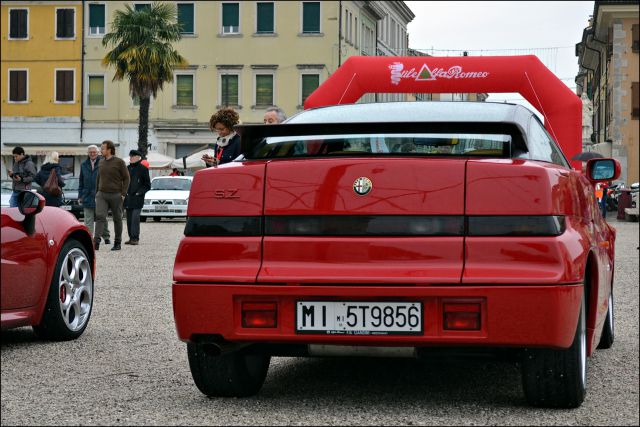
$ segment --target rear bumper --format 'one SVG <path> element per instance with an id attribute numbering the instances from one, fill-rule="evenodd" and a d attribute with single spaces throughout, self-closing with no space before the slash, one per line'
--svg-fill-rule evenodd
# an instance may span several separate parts
<path id="1" fill-rule="evenodd" d="M 215 335 L 231 342 L 291 343 L 304 344 L 320 343 L 352 345 L 409 346 L 429 346 L 448 345 L 457 346 L 542 347 L 569 348 L 574 338 L 583 290 L 582 284 L 549 286 L 433 286 L 426 287 L 380 286 L 292 286 L 252 284 L 248 285 L 196 284 L 174 283 L 172 288 L 174 317 L 179 338 L 184 341 L 194 340 L 194 336 Z M 414 301 L 423 303 L 423 334 L 418 336 L 382 335 L 321 335 L 297 334 L 295 330 L 295 303 L 300 300 L 372 301 Z M 481 329 L 477 331 L 450 331 L 443 328 L 443 303 L 469 301 L 481 302 Z M 248 301 L 277 302 L 277 328 L 243 328 L 241 322 L 241 304 Z"/>

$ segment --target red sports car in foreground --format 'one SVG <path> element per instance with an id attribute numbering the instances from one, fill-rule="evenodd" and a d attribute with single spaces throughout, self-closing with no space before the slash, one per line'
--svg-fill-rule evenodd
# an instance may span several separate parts
<path id="1" fill-rule="evenodd" d="M 79 337 L 87 326 L 92 311 L 95 269 L 95 259 L 91 236 L 86 226 L 78 222 L 74 216 L 59 208 L 45 207 L 45 199 L 40 195 L 26 190 L 18 195 L 19 208 L 2 207 L 1 214 L 1 329 L 31 325 L 38 336 L 53 340 L 69 340 Z"/>
<path id="2" fill-rule="evenodd" d="M 178 337 L 186 342 L 190 367 L 196 386 L 207 396 L 247 396 L 258 392 L 264 381 L 272 355 L 421 357 L 436 347 L 513 350 L 522 358 L 523 386 L 527 400 L 535 406 L 578 407 L 585 397 L 587 357 L 597 348 L 610 348 L 614 337 L 613 309 L 614 229 L 603 220 L 595 200 L 593 183 L 617 178 L 619 166 L 613 158 L 589 161 L 586 175 L 572 169 L 564 155 L 535 114 L 521 106 L 510 104 L 447 102 L 359 104 L 310 109 L 295 116 L 282 125 L 236 127 L 242 138 L 244 157 L 226 165 L 197 172 L 192 185 L 185 236 L 179 246 L 174 265 L 173 305 Z"/>

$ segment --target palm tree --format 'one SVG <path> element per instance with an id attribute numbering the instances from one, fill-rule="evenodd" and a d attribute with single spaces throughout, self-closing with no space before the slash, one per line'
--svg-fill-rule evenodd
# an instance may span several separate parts
<path id="1" fill-rule="evenodd" d="M 102 60 L 102 65 L 115 67 L 115 75 L 112 81 L 121 81 L 126 77 L 129 81 L 130 96 L 139 98 L 139 113 L 138 148 L 146 157 L 150 96 L 156 97 L 158 91 L 162 90 L 164 83 L 173 81 L 173 69 L 187 65 L 187 61 L 173 48 L 172 43 L 181 40 L 180 24 L 176 22 L 176 6 L 170 3 L 155 2 L 149 6 L 136 11 L 127 3 L 124 10 L 116 10 L 112 27 L 112 31 L 104 36 L 102 43 L 104 47 L 114 46 Z"/>

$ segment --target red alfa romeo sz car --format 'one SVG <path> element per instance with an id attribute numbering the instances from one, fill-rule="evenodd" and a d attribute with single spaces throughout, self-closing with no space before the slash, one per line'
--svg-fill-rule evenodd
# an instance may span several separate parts
<path id="1" fill-rule="evenodd" d="M 44 197 L 31 191 L 22 191 L 18 197 L 19 208 L 2 207 L 1 212 L 1 324 L 2 330 L 31 325 L 38 336 L 52 340 L 71 340 L 79 337 L 87 327 L 92 310 L 95 270 L 95 260 L 92 239 L 86 226 L 78 222 L 74 216 L 65 210 L 53 207 L 45 207 Z"/>
<path id="2" fill-rule="evenodd" d="M 597 348 L 610 348 L 614 337 L 613 309 L 614 229 L 603 220 L 595 201 L 593 183 L 617 178 L 619 166 L 613 158 L 589 161 L 586 175 L 571 168 L 563 153 L 535 114 L 520 105 L 458 102 L 389 103 L 341 105 L 305 110 L 281 125 L 240 126 L 244 156 L 229 164 L 197 172 L 192 186 L 186 228 L 176 256 L 173 277 L 173 307 L 178 337 L 186 343 L 191 372 L 198 389 L 209 396 L 245 396 L 257 393 L 264 381 L 272 355 L 420 357 L 435 348 L 513 349 L 521 358 L 523 387 L 528 402 L 537 406 L 578 407 L 585 397 L 587 357 Z"/>

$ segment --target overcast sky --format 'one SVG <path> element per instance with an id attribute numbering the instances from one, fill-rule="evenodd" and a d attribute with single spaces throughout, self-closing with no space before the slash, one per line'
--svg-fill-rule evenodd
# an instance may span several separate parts
<path id="1" fill-rule="evenodd" d="M 461 56 L 463 53 L 455 50 L 468 50 L 470 55 L 481 55 L 536 54 L 542 62 L 575 92 L 574 78 L 578 71 L 577 58 L 575 54 L 575 44 L 581 41 L 583 29 L 587 26 L 589 15 L 593 14 L 594 1 L 405 1 L 415 15 L 414 20 L 408 25 L 409 47 L 415 49 L 426 49 L 435 56 Z M 505 99 L 530 106 L 520 95 L 510 94 L 490 94 L 488 101 L 501 101 Z M 503 52 L 490 51 L 505 49 Z M 489 52 L 478 52 L 484 50 Z"/>

